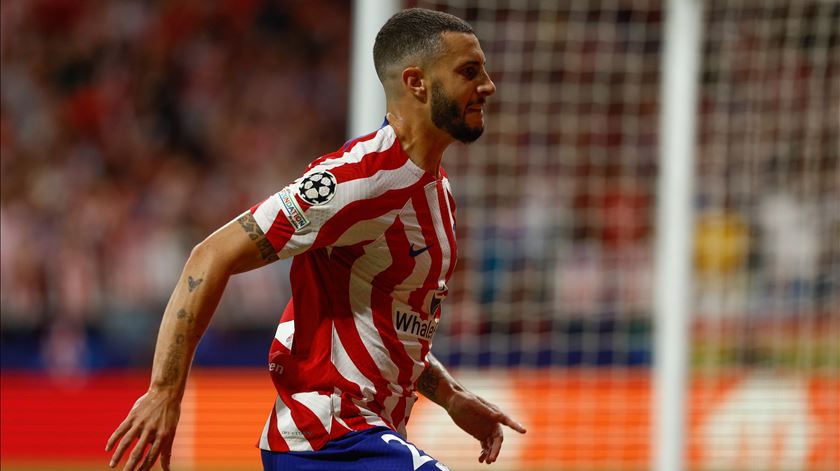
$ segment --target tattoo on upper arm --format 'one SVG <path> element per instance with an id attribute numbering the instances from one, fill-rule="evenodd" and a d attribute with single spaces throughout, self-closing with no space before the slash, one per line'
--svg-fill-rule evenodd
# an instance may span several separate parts
<path id="1" fill-rule="evenodd" d="M 203 277 L 196 280 L 191 276 L 188 276 L 188 277 L 189 292 L 193 292 L 193 290 L 199 286 L 203 281 Z"/>
<path id="2" fill-rule="evenodd" d="M 256 222 L 253 216 L 249 211 L 236 220 L 258 248 L 262 259 L 270 263 L 279 259 L 270 242 L 265 236 L 265 235 Z"/>

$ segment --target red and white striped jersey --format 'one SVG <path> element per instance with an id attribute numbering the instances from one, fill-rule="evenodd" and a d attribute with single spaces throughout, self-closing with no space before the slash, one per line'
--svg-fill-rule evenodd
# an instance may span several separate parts
<path id="1" fill-rule="evenodd" d="M 273 451 L 319 450 L 329 441 L 346 433 L 384 425 L 405 435 L 405 427 L 415 400 L 414 384 L 427 365 L 427 357 L 440 316 L 439 304 L 448 294 L 447 284 L 456 262 L 455 205 L 444 171 L 438 179 L 412 162 L 399 143 L 393 128 L 387 124 L 376 132 L 348 142 L 338 151 L 324 156 L 311 163 L 303 176 L 250 210 L 280 258 L 294 256 L 291 271 L 292 298 L 280 320 L 269 354 L 269 371 L 278 394 L 258 447 Z"/>

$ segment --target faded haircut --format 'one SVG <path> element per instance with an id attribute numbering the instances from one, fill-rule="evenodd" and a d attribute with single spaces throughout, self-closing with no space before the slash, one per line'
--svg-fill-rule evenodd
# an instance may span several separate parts
<path id="1" fill-rule="evenodd" d="M 379 31 L 376 37 L 373 52 L 375 69 L 381 82 L 385 82 L 387 69 L 394 64 L 399 64 L 409 58 L 418 61 L 417 65 L 424 65 L 428 60 L 436 57 L 443 52 L 442 33 L 453 32 L 475 34 L 471 26 L 463 20 L 451 14 L 419 8 L 411 8 L 399 12 L 392 16 Z"/>

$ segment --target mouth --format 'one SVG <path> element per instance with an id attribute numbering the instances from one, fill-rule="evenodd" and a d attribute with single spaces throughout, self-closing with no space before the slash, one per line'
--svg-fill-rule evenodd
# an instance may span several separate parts
<path id="1" fill-rule="evenodd" d="M 485 100 L 481 100 L 467 107 L 466 110 L 467 113 L 483 113 L 483 109 L 485 104 Z"/>
<path id="2" fill-rule="evenodd" d="M 483 114 L 483 105 L 478 105 L 476 106 L 471 106 L 466 109 L 467 114 L 468 113 L 478 113 Z"/>

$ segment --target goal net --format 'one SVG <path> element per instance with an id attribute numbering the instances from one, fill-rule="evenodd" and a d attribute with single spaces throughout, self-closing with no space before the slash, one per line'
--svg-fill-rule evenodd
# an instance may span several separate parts
<path id="1" fill-rule="evenodd" d="M 660 1 L 417 0 L 408 5 L 447 11 L 469 21 L 477 31 L 498 91 L 488 102 L 485 136 L 472 145 L 452 148 L 444 161 L 458 204 L 459 263 L 434 351 L 446 364 L 461 369 L 469 386 L 493 398 L 532 428 L 524 438 L 507 435 L 501 465 L 514 469 L 650 469 L 651 379 L 652 290 L 653 269 L 659 112 L 665 5 Z M 694 290 L 685 456 L 690 469 L 763 470 L 834 469 L 838 463 L 840 308 L 840 7 L 836 1 L 712 1 L 704 3 L 694 214 L 695 225 Z M 412 437 L 453 468 L 472 467 L 476 459 L 446 422 L 424 414 L 423 407 L 408 429 Z"/>

